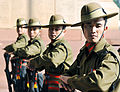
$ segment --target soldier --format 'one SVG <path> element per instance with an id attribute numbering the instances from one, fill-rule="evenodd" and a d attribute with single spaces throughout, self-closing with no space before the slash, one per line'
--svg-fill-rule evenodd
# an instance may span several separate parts
<path id="1" fill-rule="evenodd" d="M 19 48 L 25 47 L 28 43 L 29 38 L 28 37 L 26 34 L 27 29 L 23 27 L 26 27 L 27 26 L 27 22 L 24 18 L 20 18 L 16 20 L 18 21 L 16 23 L 18 36 L 16 42 L 5 47 L 4 50 L 9 53 L 13 52 L 17 50 Z"/>
<path id="2" fill-rule="evenodd" d="M 14 56 L 11 56 L 12 54 L 14 52 L 18 49 L 26 46 L 27 44 L 28 46 L 28 41 L 29 39 L 27 35 L 26 36 L 27 29 L 23 27 L 26 27 L 27 26 L 27 22 L 24 18 L 21 18 L 17 19 L 17 20 L 16 24 L 18 36 L 16 42 L 13 43 L 5 47 L 4 50 L 6 51 L 4 55 L 6 59 L 7 60 L 9 60 L 6 58 L 10 57 L 9 58 L 11 57 L 11 61 L 12 65 L 11 63 L 12 67 L 12 76 L 14 77 L 10 78 L 7 79 L 9 79 L 8 82 L 9 86 L 13 83 L 14 91 L 16 87 L 16 82 L 15 84 L 16 80 L 15 78 L 16 70 L 16 66 L 17 62 L 16 64 L 16 59 L 13 59 L 17 56 L 12 57 Z M 6 61 L 6 65 L 7 63 L 6 67 L 6 69 L 8 65 L 8 67 L 7 71 L 9 71 L 9 62 L 10 61 Z M 11 76 L 11 73 L 9 72 L 10 73 L 6 72 L 7 74 L 8 75 L 9 73 L 10 76 L 7 77 L 10 77 Z M 12 80 L 12 83 L 11 82 Z"/>
<path id="3" fill-rule="evenodd" d="M 15 51 L 14 50 L 14 55 L 18 56 L 20 59 L 28 59 L 36 57 L 37 55 L 41 55 L 45 49 L 45 46 L 43 41 L 40 37 L 41 29 L 41 25 L 39 21 L 37 20 L 39 19 L 29 19 L 29 22 L 26 28 L 28 28 L 28 34 L 30 38 L 29 42 L 28 40 L 28 45 L 22 48 L 20 48 Z M 34 70 L 33 72 L 29 70 L 28 69 L 29 79 L 30 79 L 29 82 L 30 85 L 29 92 L 35 92 L 36 89 L 37 91 L 38 92 L 39 92 L 39 89 L 40 91 L 43 83 L 43 77 L 41 73 L 36 74 L 36 73 Z M 24 70 L 21 70 L 23 71 L 25 70 L 26 72 L 26 66 L 24 66 L 26 62 L 22 62 Z M 26 91 L 25 85 L 22 85 L 24 84 L 26 83 L 23 83 L 21 86 L 23 90 L 23 87 Z M 26 75 L 25 74 L 21 74 L 21 75 L 24 79 Z M 37 82 L 37 81 L 39 81 L 38 85 Z M 39 84 L 40 83 L 42 84 Z M 20 87 L 19 88 L 20 90 Z"/>
<path id="4" fill-rule="evenodd" d="M 86 41 L 85 45 L 81 48 L 80 52 L 77 57 L 77 58 L 66 74 L 70 76 L 61 76 L 61 80 L 68 85 L 70 85 L 73 89 L 77 89 L 83 92 L 120 92 L 120 83 L 119 74 L 120 70 L 119 63 L 120 58 L 117 51 L 105 40 L 104 35 L 104 31 L 106 31 L 108 27 L 107 28 L 106 22 L 107 24 L 107 19 L 112 17 L 118 14 L 119 13 L 115 13 L 107 14 L 103 8 L 97 3 L 93 2 L 92 2 L 83 6 L 81 10 L 81 22 L 77 23 L 71 26 L 81 26 L 83 31 L 83 33 L 86 39 Z"/>
<path id="5" fill-rule="evenodd" d="M 65 23 L 65 22 L 62 16 L 60 15 L 52 15 L 49 22 L 49 25 L 44 26 L 45 28 L 49 28 L 48 31 L 48 35 L 51 41 L 47 48 L 44 52 L 42 56 L 38 56 L 37 58 L 31 60 L 30 63 L 29 67 L 31 68 L 32 67 L 39 68 L 40 70 L 45 69 L 45 75 L 46 79 L 45 79 L 43 88 L 42 92 L 58 92 L 60 91 L 59 86 L 59 79 L 60 75 L 66 71 L 73 62 L 73 57 L 71 48 L 67 41 L 64 38 L 64 36 L 66 31 L 65 29 L 66 27 L 72 25 L 70 24 Z"/>
<path id="6" fill-rule="evenodd" d="M 41 53 L 45 50 L 45 46 L 43 41 L 40 37 L 41 30 L 41 26 L 42 26 L 38 20 L 39 19 L 29 19 L 29 23 L 28 23 L 27 27 L 24 28 L 28 28 L 28 34 L 30 38 L 29 42 L 28 40 L 28 45 L 23 48 L 20 48 L 15 51 L 14 54 L 20 57 L 21 58 L 26 58 L 24 59 L 29 58 L 31 58 L 37 56 L 35 55 L 43 54 Z"/>

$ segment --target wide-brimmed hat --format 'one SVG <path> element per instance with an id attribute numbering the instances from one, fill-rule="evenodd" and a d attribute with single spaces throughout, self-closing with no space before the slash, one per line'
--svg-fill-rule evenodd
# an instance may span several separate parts
<path id="1" fill-rule="evenodd" d="M 93 20 L 100 18 L 107 18 L 107 19 L 112 17 L 118 14 L 119 13 L 115 13 L 107 14 L 105 11 L 98 3 L 93 2 L 88 4 L 87 4 L 82 7 L 81 12 L 81 22 L 77 23 L 72 25 L 72 27 L 77 26 L 81 26 L 82 24 L 87 22 Z"/>
<path id="2" fill-rule="evenodd" d="M 41 25 L 39 20 L 36 18 L 32 18 L 30 19 L 29 20 L 27 27 L 26 25 L 27 29 L 29 27 L 42 27 L 42 25 Z"/>
<path id="3" fill-rule="evenodd" d="M 26 27 L 27 25 L 27 21 L 23 18 L 18 18 L 16 22 L 16 26 L 19 27 Z"/>
<path id="4" fill-rule="evenodd" d="M 61 15 L 55 14 L 57 15 L 52 15 L 49 22 L 49 25 L 44 25 L 45 28 L 47 28 L 51 26 L 71 26 L 73 24 L 67 24 L 64 20 L 64 19 Z"/>

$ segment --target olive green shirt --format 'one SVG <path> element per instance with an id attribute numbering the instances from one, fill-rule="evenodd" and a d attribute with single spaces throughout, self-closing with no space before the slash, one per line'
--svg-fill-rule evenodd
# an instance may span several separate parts
<path id="1" fill-rule="evenodd" d="M 59 40 L 58 40 L 53 43 L 50 43 L 49 45 L 43 54 L 43 55 L 36 58 L 32 60 L 31 59 L 31 64 L 29 65 L 34 66 L 36 67 L 34 68 L 40 68 L 44 66 L 46 71 L 46 72 L 51 73 L 52 73 L 52 69 L 54 69 L 58 67 L 61 63 L 65 61 L 67 64 L 72 65 L 73 61 L 73 56 L 71 48 L 67 41 L 63 38 Z M 70 68 L 65 64 L 63 65 L 65 66 L 64 69 L 65 70 Z M 61 43 L 65 45 L 64 46 L 62 45 L 61 44 Z M 67 49 L 67 53 L 66 53 L 66 49 Z M 66 55 L 67 55 L 67 59 L 66 56 Z M 67 54 L 68 53 L 68 56 Z M 65 59 L 66 57 L 66 60 Z"/>
<path id="2" fill-rule="evenodd" d="M 5 47 L 4 50 L 6 50 L 6 52 L 13 52 L 17 50 L 19 48 L 26 47 L 24 46 L 28 45 L 28 41 L 29 39 L 27 35 L 25 34 L 20 35 L 17 39 L 16 42 Z"/>
<path id="3" fill-rule="evenodd" d="M 18 50 L 14 52 L 15 55 L 20 57 L 21 58 L 30 58 L 35 57 L 35 56 L 40 54 L 43 53 L 44 49 L 45 51 L 45 46 L 43 40 L 39 37 L 41 36 L 38 36 L 33 39 L 28 41 L 28 45 L 22 48 L 16 49 Z"/>
<path id="4" fill-rule="evenodd" d="M 108 90 L 112 83 L 117 79 L 119 72 L 119 65 L 115 58 L 109 53 L 103 57 L 101 61 L 99 61 L 100 55 L 101 54 L 97 54 L 97 53 L 105 48 L 106 49 L 109 51 L 112 51 L 117 57 L 120 61 L 120 58 L 117 51 L 115 50 L 114 49 L 111 45 L 107 43 L 105 39 L 103 38 L 96 46 L 94 50 L 88 55 L 86 47 L 84 45 L 83 47 L 80 51 L 80 52 L 77 57 L 77 58 L 74 63 L 70 68 L 68 72 L 68 75 L 72 76 L 72 77 L 68 79 L 68 81 L 69 85 L 76 89 L 81 90 L 83 92 L 89 92 L 87 91 L 94 92 L 108 92 Z M 120 92 L 120 79 L 116 87 L 116 89 L 112 92 Z M 78 70 L 77 66 L 77 62 L 79 62 L 80 66 Z M 78 77 L 78 73 L 79 71 L 80 75 Z"/>

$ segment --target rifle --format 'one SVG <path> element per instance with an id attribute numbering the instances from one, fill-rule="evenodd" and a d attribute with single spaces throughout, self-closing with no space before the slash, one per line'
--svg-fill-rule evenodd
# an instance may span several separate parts
<path id="1" fill-rule="evenodd" d="M 13 92 L 12 91 L 11 83 L 12 84 L 11 74 L 9 70 L 9 63 L 10 55 L 8 53 L 4 53 L 5 63 L 6 61 L 6 66 L 5 71 L 7 79 L 9 92 Z"/>

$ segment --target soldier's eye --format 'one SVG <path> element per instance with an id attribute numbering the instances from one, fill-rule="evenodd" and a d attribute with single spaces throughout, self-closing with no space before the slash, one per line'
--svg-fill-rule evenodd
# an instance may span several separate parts
<path id="1" fill-rule="evenodd" d="M 96 29 L 97 28 L 101 27 L 101 25 L 96 25 Z"/>
<path id="2" fill-rule="evenodd" d="M 59 31 L 61 29 L 56 28 L 55 31 Z"/>
<path id="3" fill-rule="evenodd" d="M 33 28 L 34 32 L 36 29 L 37 28 Z"/>

